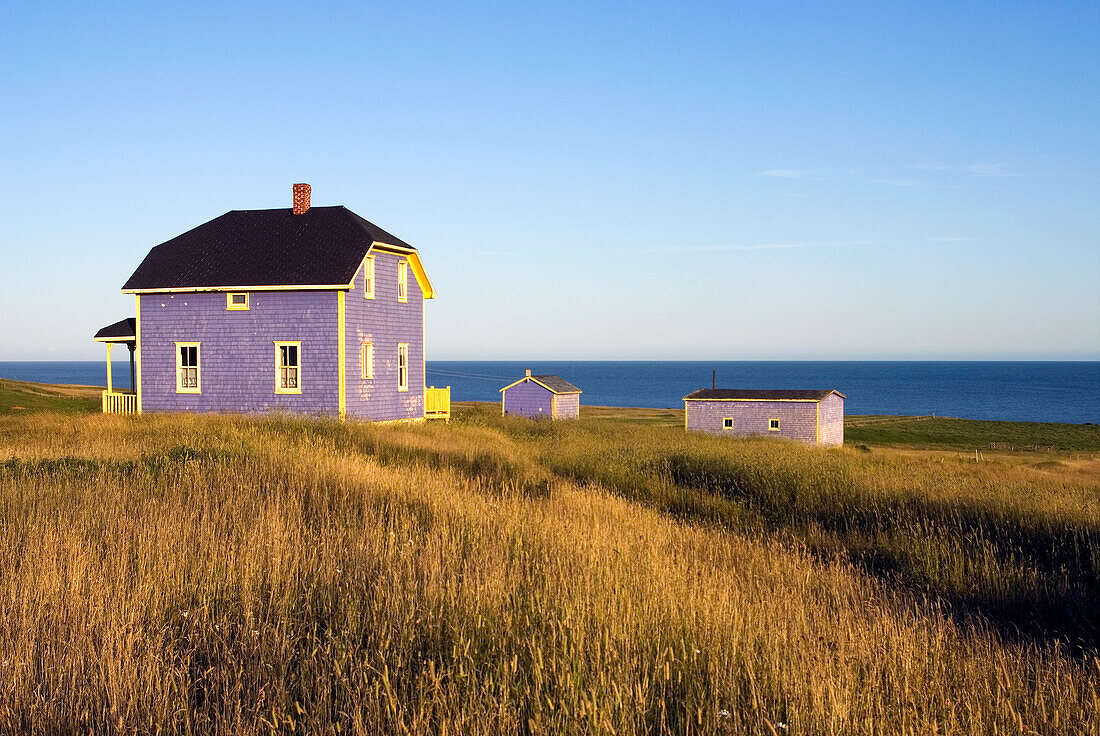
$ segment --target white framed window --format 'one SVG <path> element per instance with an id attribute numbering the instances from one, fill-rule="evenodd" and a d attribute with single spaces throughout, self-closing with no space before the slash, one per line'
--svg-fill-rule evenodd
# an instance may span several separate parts
<path id="1" fill-rule="evenodd" d="M 780 431 L 780 419 L 776 418 L 770 418 L 768 427 L 769 431 Z"/>
<path id="2" fill-rule="evenodd" d="M 301 394 L 301 342 L 275 341 L 275 394 Z"/>
<path id="3" fill-rule="evenodd" d="M 249 294 L 246 292 L 232 292 L 226 294 L 226 309 L 232 311 L 245 311 L 249 310 Z"/>
<path id="4" fill-rule="evenodd" d="M 408 261 L 400 261 L 398 265 L 398 302 L 407 302 L 408 288 Z"/>
<path id="5" fill-rule="evenodd" d="M 723 429 L 734 429 L 734 422 L 733 418 L 723 418 Z"/>
<path id="6" fill-rule="evenodd" d="M 373 379 L 374 375 L 373 365 L 374 361 L 374 355 L 373 344 L 365 341 L 361 346 L 362 379 Z"/>
<path id="7" fill-rule="evenodd" d="M 364 263 L 364 295 L 366 299 L 375 299 L 375 279 L 374 256 L 366 256 Z"/>
<path id="8" fill-rule="evenodd" d="M 200 342 L 176 342 L 176 393 L 201 393 L 200 370 Z"/>
<path id="9" fill-rule="evenodd" d="M 408 391 L 409 387 L 409 344 L 398 344 L 398 391 Z"/>

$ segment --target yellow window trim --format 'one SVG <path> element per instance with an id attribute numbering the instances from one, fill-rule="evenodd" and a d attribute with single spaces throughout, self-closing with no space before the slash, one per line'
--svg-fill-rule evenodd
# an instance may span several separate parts
<path id="1" fill-rule="evenodd" d="M 723 429 L 733 429 L 734 418 L 730 417 L 723 417 Z"/>
<path id="2" fill-rule="evenodd" d="M 250 301 L 248 292 L 226 292 L 226 307 L 227 311 L 248 311 Z M 233 297 L 244 295 L 244 304 L 233 304 Z"/>
<path id="3" fill-rule="evenodd" d="M 176 394 L 201 394 L 201 342 L 175 342 L 176 382 Z M 180 385 L 180 371 L 182 367 L 180 357 L 180 348 L 185 347 L 196 347 L 196 387 L 192 388 L 185 388 Z"/>
<path id="4" fill-rule="evenodd" d="M 367 380 L 375 378 L 373 369 L 374 357 L 373 342 L 362 342 L 361 347 L 362 379 Z"/>
<path id="5" fill-rule="evenodd" d="M 408 299 L 408 260 L 402 260 L 398 262 L 398 302 L 407 303 Z"/>
<path id="6" fill-rule="evenodd" d="M 274 394 L 289 394 L 300 395 L 302 392 L 302 365 L 303 361 L 302 356 L 301 341 L 274 341 Z M 280 348 L 285 346 L 296 346 L 297 350 L 298 366 L 297 364 L 298 374 L 297 387 L 292 389 L 288 388 L 284 389 L 279 386 L 280 380 L 279 371 L 282 366 L 280 364 Z"/>
<path id="7" fill-rule="evenodd" d="M 375 256 L 369 255 L 364 258 L 364 297 L 367 299 L 375 299 L 375 271 L 374 262 Z"/>
<path id="8" fill-rule="evenodd" d="M 768 423 L 768 431 L 780 431 L 780 418 L 769 418 Z"/>
<path id="9" fill-rule="evenodd" d="M 409 343 L 398 343 L 398 392 L 407 392 L 409 389 L 409 379 L 410 367 L 409 356 Z M 405 382 L 403 387 L 401 383 L 401 358 L 403 352 L 405 359 Z"/>

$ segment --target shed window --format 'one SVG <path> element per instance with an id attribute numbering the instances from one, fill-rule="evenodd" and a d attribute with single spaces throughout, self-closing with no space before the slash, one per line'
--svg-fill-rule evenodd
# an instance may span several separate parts
<path id="1" fill-rule="evenodd" d="M 374 377 L 373 372 L 373 343 L 362 343 L 361 348 L 362 379 L 371 379 Z"/>
<path id="2" fill-rule="evenodd" d="M 770 418 L 769 421 L 769 425 L 768 427 L 769 431 L 780 431 L 780 419 L 776 418 Z"/>
<path id="3" fill-rule="evenodd" d="M 409 385 L 408 344 L 398 344 L 398 391 L 408 391 Z"/>
<path id="4" fill-rule="evenodd" d="M 275 394 L 301 394 L 301 342 L 275 342 Z"/>
<path id="5" fill-rule="evenodd" d="M 723 418 L 723 429 L 733 429 L 734 425 L 734 421 L 733 418 Z"/>
<path id="6" fill-rule="evenodd" d="M 364 263 L 364 296 L 368 299 L 375 299 L 375 279 L 374 256 L 366 256 Z"/>
<path id="7" fill-rule="evenodd" d="M 408 270 L 408 261 L 401 261 L 398 265 L 398 301 L 403 302 L 407 302 Z"/>
<path id="8" fill-rule="evenodd" d="M 176 383 L 176 393 L 201 393 L 200 374 L 199 342 L 193 343 L 176 343 L 177 385 Z"/>
<path id="9" fill-rule="evenodd" d="M 227 299 L 226 310 L 238 310 L 245 311 L 249 310 L 249 293 L 227 293 Z"/>

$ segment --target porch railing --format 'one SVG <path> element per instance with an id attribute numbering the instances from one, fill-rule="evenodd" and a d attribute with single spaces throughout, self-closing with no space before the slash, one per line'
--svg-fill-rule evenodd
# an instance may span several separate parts
<path id="1" fill-rule="evenodd" d="M 425 419 L 440 419 L 449 420 L 450 416 L 450 387 L 440 388 L 433 387 L 425 388 Z"/>
<path id="2" fill-rule="evenodd" d="M 103 390 L 102 395 L 102 409 L 103 413 L 112 414 L 137 414 L 137 396 L 133 393 Z"/>

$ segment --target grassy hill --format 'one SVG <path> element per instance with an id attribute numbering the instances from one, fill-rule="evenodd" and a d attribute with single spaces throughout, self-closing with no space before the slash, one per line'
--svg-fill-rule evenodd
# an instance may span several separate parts
<path id="1" fill-rule="evenodd" d="M 1080 448 L 1041 455 L 1005 452 L 986 462 L 912 445 L 823 450 L 772 440 L 735 440 L 688 434 L 665 416 L 616 410 L 554 425 L 500 418 L 496 406 L 465 407 L 450 424 L 379 426 L 310 419 L 172 416 L 125 417 L 22 411 L 0 415 L 0 708 L 0 732 L 365 733 L 748 733 L 753 734 L 1100 733 L 1100 456 Z"/>

